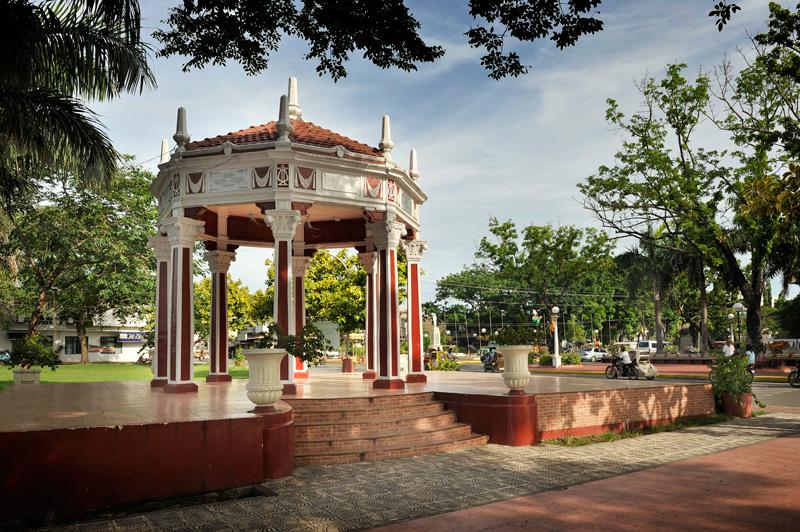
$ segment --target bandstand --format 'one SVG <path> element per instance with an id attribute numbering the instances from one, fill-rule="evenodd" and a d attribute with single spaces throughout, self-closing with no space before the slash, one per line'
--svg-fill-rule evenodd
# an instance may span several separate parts
<path id="1" fill-rule="evenodd" d="M 226 273 L 240 246 L 274 247 L 275 288 L 274 321 L 287 335 L 300 331 L 305 323 L 304 275 L 316 250 L 328 248 L 355 248 L 366 274 L 365 336 L 367 367 L 363 378 L 374 379 L 374 389 L 400 389 L 406 384 L 399 374 L 400 336 L 397 258 L 399 247 L 403 246 L 408 264 L 407 289 L 409 354 L 408 382 L 424 382 L 419 261 L 427 246 L 420 238 L 419 209 L 427 198 L 418 183 L 419 175 L 414 149 L 407 170 L 394 160 L 389 116 L 384 116 L 378 148 L 356 141 L 305 120 L 299 104 L 296 78 L 290 78 L 288 96 L 281 96 L 278 120 L 190 143 L 185 109 L 179 108 L 173 153 L 164 140 L 158 176 L 151 187 L 159 202 L 158 235 L 150 239 L 158 261 L 156 339 L 153 386 L 168 392 L 196 392 L 192 367 L 193 336 L 192 255 L 196 240 L 203 242 L 212 279 L 209 383 L 230 381 L 227 365 Z M 288 354 L 280 366 L 285 395 L 295 393 L 297 384 L 308 377 L 308 367 Z"/>

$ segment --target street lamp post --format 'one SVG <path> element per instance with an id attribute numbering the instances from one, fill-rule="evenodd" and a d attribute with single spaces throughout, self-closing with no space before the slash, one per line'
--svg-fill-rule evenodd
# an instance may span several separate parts
<path id="1" fill-rule="evenodd" d="M 734 317 L 735 317 L 733 313 L 729 313 L 727 317 L 729 321 L 729 332 L 730 330 L 729 336 L 731 340 L 731 341 L 735 341 L 733 329 L 733 323 Z"/>
<path id="2" fill-rule="evenodd" d="M 597 342 L 597 338 L 599 335 L 599 331 L 598 329 L 594 329 L 593 332 L 593 342 L 596 346 Z"/>
<path id="3" fill-rule="evenodd" d="M 504 316 L 506 311 L 503 309 L 502 308 L 500 312 L 501 314 L 501 328 L 504 328 Z"/>
<path id="4" fill-rule="evenodd" d="M 561 359 L 559 347 L 558 332 L 558 315 L 560 311 L 559 306 L 554 306 L 551 310 L 553 315 L 554 325 L 554 355 L 552 361 L 554 367 L 556 368 L 560 367 L 561 363 Z"/>
<path id="5" fill-rule="evenodd" d="M 486 328 L 481 328 L 480 331 L 481 333 L 479 337 L 479 348 L 482 348 L 482 340 L 483 336 L 486 332 Z"/>
<path id="6" fill-rule="evenodd" d="M 741 341 L 742 337 L 741 322 L 741 314 L 746 310 L 744 305 L 740 302 L 738 302 L 733 305 L 733 309 L 736 311 L 737 317 L 737 325 L 738 339 L 737 346 L 740 350 L 742 348 Z"/>

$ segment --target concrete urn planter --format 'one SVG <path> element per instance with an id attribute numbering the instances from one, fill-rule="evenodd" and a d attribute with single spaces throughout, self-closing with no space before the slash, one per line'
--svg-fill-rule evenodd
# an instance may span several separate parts
<path id="1" fill-rule="evenodd" d="M 724 393 L 722 396 L 722 403 L 724 412 L 727 414 L 743 418 L 748 418 L 752 416 L 752 394 L 750 393 L 742 394 L 737 401 L 737 397 L 729 393 Z"/>
<path id="2" fill-rule="evenodd" d="M 504 365 L 503 378 L 505 383 L 510 389 L 510 394 L 524 394 L 524 389 L 530 381 L 530 372 L 528 368 L 528 355 L 531 347 L 527 345 L 508 345 L 506 346 L 498 346 L 497 351 L 503 355 L 504 361 Z"/>
<path id="3" fill-rule="evenodd" d="M 249 379 L 246 387 L 248 399 L 256 405 L 256 411 L 269 411 L 274 409 L 274 404 L 282 397 L 283 385 L 280 380 L 280 367 L 283 357 L 287 355 L 286 349 L 260 348 L 243 350 L 249 366 Z"/>
<path id="4" fill-rule="evenodd" d="M 21 369 L 23 368 L 16 368 L 12 370 L 15 384 L 38 384 L 40 380 L 41 369 L 39 368 Z"/>

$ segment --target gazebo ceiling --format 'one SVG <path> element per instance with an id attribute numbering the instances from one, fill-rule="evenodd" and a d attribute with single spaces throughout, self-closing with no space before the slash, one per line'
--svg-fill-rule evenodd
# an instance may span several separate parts
<path id="1" fill-rule="evenodd" d="M 384 153 L 379 149 L 357 141 L 299 118 L 292 118 L 290 121 L 294 130 L 289 134 L 289 138 L 293 143 L 302 144 L 325 148 L 333 148 L 341 146 L 354 153 L 379 157 Z M 187 153 L 197 149 L 222 146 L 226 141 L 236 145 L 241 145 L 277 141 L 279 134 L 276 121 L 272 121 L 266 124 L 255 126 L 189 143 L 186 146 Z"/>

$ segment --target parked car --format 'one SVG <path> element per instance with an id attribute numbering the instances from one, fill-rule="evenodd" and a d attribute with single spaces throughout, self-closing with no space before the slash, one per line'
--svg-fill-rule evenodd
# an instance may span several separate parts
<path id="1" fill-rule="evenodd" d="M 11 354 L 8 350 L 2 349 L 0 349 L 0 364 L 5 365 L 9 365 L 10 363 L 11 358 Z"/>
<path id="2" fill-rule="evenodd" d="M 657 344 L 656 340 L 640 340 L 637 345 L 637 352 L 640 354 L 647 354 L 652 355 L 656 353 L 657 349 Z M 663 345 L 665 349 L 672 344 L 668 342 L 664 341 Z"/>
<path id="3" fill-rule="evenodd" d="M 584 348 L 581 352 L 581 360 L 586 361 L 595 362 L 604 360 L 605 358 L 609 358 L 609 353 L 605 349 L 597 347 L 593 347 L 589 348 Z"/>

